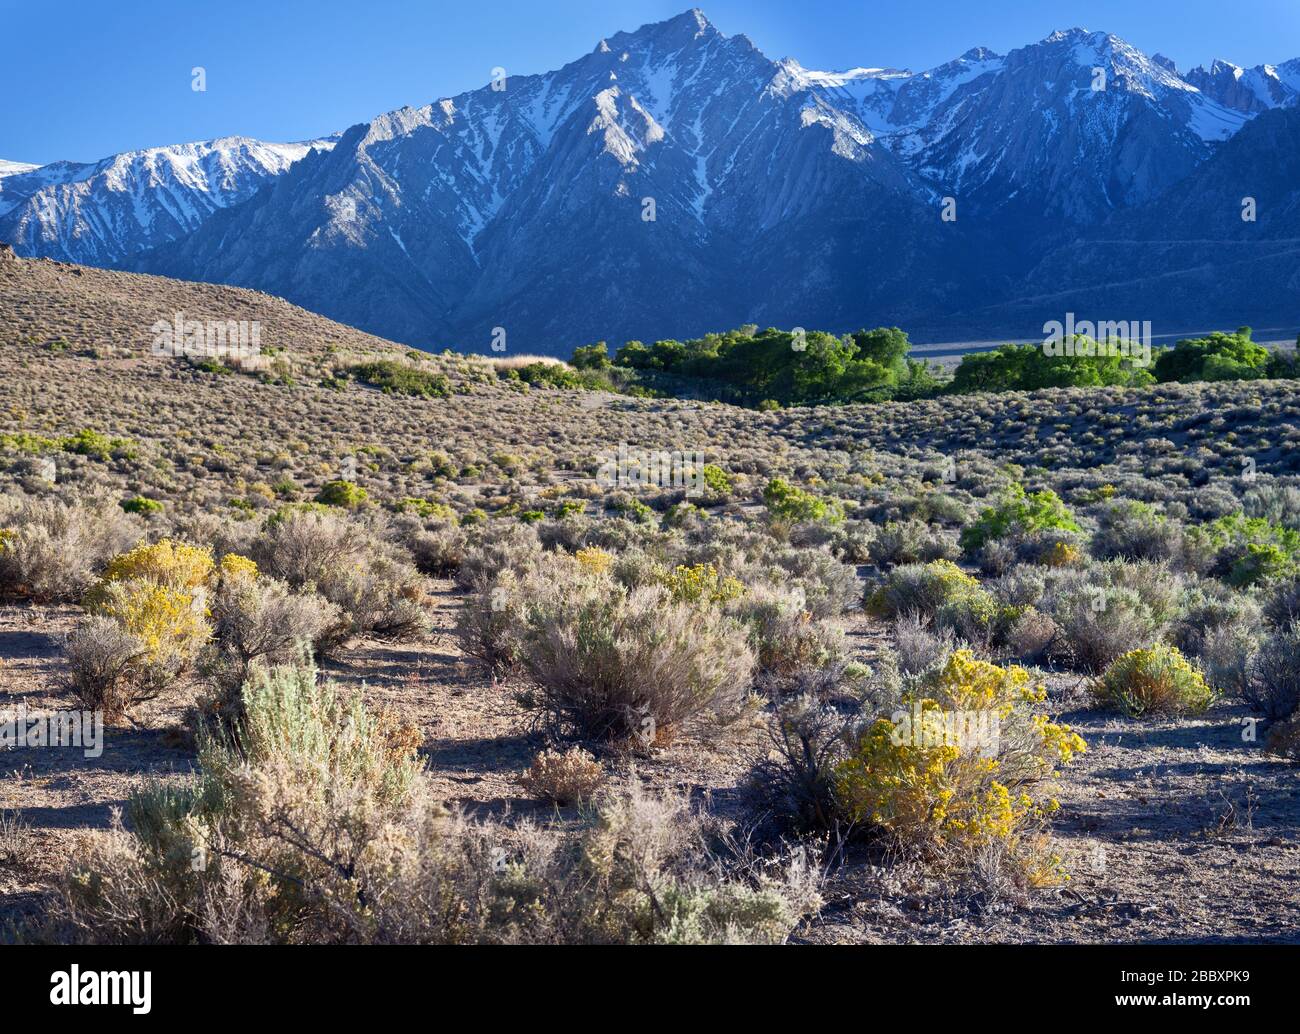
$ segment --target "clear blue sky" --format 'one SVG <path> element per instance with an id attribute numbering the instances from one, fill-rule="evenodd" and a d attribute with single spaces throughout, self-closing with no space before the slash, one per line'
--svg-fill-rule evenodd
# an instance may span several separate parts
<path id="1" fill-rule="evenodd" d="M 498 65 L 517 75 L 552 69 L 590 50 L 601 37 L 680 13 L 691 0 L 289 0 L 0 0 L 3 52 L 0 73 L 0 159 L 43 163 L 59 159 L 91 160 L 122 150 L 237 134 L 279 141 L 309 138 L 351 125 L 405 104 L 418 105 L 482 85 Z M 980 44 L 1002 52 L 1076 25 L 1116 33 L 1147 52 L 1161 51 L 1185 68 L 1219 57 L 1248 65 L 1300 57 L 1300 0 L 712 0 L 698 4 L 724 33 L 745 33 L 770 57 L 796 56 L 806 67 L 838 69 L 860 65 L 931 67 Z M 191 91 L 190 69 L 199 64 L 207 69 L 207 93 Z"/>

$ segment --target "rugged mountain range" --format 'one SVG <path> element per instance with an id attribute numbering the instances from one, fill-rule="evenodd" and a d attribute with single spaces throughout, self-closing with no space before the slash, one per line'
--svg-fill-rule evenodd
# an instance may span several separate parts
<path id="1" fill-rule="evenodd" d="M 1115 212 L 1110 218 L 1056 248 L 1026 275 L 1016 297 L 967 314 L 976 326 L 1025 326 L 1040 312 L 1089 314 L 1089 318 L 1153 321 L 1157 335 L 1164 326 L 1171 330 L 1228 328 L 1244 322 L 1273 332 L 1269 337 L 1293 339 L 1300 328 L 1300 107 L 1291 106 L 1261 113 L 1173 189 L 1148 204 Z"/>
<path id="2" fill-rule="evenodd" d="M 332 147 L 333 139 L 288 144 L 268 143 L 239 136 L 208 141 L 121 153 L 94 163 L 58 162 L 41 167 L 0 161 L 0 239 L 12 243 L 21 254 L 110 267 L 140 252 L 188 234 L 199 227 L 214 211 L 247 200 L 263 185 L 310 151 Z"/>
<path id="3" fill-rule="evenodd" d="M 1067 298 L 1105 307 L 1113 284 L 1117 299 L 1171 331 L 1209 321 L 1234 325 L 1254 318 L 1265 300 L 1270 318 L 1300 320 L 1287 235 L 1300 238 L 1300 177 L 1260 177 L 1294 164 L 1300 61 L 1246 71 L 1221 63 L 1186 74 L 1108 34 L 1071 30 L 1000 56 L 980 47 L 926 73 L 872 67 L 830 74 L 767 58 L 744 36 L 725 37 L 697 10 L 611 38 L 557 72 L 511 78 L 419 108 L 403 108 L 347 130 L 332 148 L 303 146 L 299 161 L 246 174 L 223 205 L 212 185 L 184 209 L 167 189 L 123 191 L 118 204 L 154 210 L 155 236 L 66 257 L 186 278 L 255 287 L 381 335 L 421 346 L 484 350 L 503 327 L 509 349 L 561 353 L 589 340 L 680 336 L 747 322 L 843 329 L 894 322 L 925 333 L 1022 334 L 1042 325 Z M 50 254 L 51 241 L 85 246 L 112 234 L 64 228 L 128 224 L 89 214 L 110 184 L 87 189 L 74 220 L 13 186 L 47 174 L 47 168 L 0 177 L 0 239 L 13 239 L 20 254 Z M 1268 218 L 1223 228 L 1223 219 L 1240 216 L 1247 187 L 1267 196 Z M 1249 262 L 1250 290 L 1204 290 L 1241 270 Z M 1165 291 L 1164 273 L 1197 270 L 1178 292 Z"/>
<path id="4" fill-rule="evenodd" d="M 1199 68 L 1192 70 L 1186 77 L 1187 81 L 1207 96 L 1228 107 L 1246 113 L 1253 114 L 1279 107 L 1293 107 L 1300 103 L 1300 58 L 1277 66 L 1263 65 L 1248 69 L 1220 60 L 1214 61 L 1209 69 Z"/>

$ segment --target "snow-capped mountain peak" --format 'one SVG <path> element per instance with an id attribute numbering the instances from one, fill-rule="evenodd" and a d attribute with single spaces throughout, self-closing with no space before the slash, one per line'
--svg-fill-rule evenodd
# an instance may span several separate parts
<path id="1" fill-rule="evenodd" d="M 1221 62 L 1183 76 L 1171 60 L 1146 54 L 1114 34 L 1074 27 L 1001 55 L 979 45 L 929 70 L 900 69 L 870 50 L 844 72 L 809 69 L 794 58 L 771 61 L 744 35 L 726 36 L 694 8 L 665 21 L 607 35 L 585 54 L 551 73 L 512 76 L 464 93 L 390 111 L 320 144 L 274 145 L 237 137 L 0 174 L 0 239 L 14 239 L 18 251 L 260 288 L 396 339 L 418 344 L 475 346 L 487 328 L 509 324 L 514 342 L 553 351 L 608 330 L 609 313 L 618 313 L 618 332 L 669 334 L 723 325 L 737 305 L 747 320 L 806 325 L 819 312 L 827 325 L 847 324 L 863 305 L 901 298 L 953 305 L 945 293 L 971 280 L 949 268 L 966 261 L 1006 284 L 1034 260 L 1032 242 L 1080 232 L 1164 195 L 1206 163 L 1265 109 L 1289 105 L 1300 90 L 1300 60 L 1246 70 Z M 942 227 L 936 202 L 950 196 L 959 204 L 961 230 Z M 982 225 L 997 231 L 965 259 L 959 241 Z"/>
<path id="2" fill-rule="evenodd" d="M 269 143 L 237 135 L 213 140 L 124 152 L 90 163 L 63 162 L 6 173 L 0 181 L 0 239 L 11 241 L 20 251 L 85 263 L 111 265 L 134 253 L 180 237 L 201 225 L 212 212 L 243 200 L 311 152 L 331 149 L 334 137 L 299 143 Z"/>
<path id="3" fill-rule="evenodd" d="M 34 164 L 17 162 L 0 159 L 0 178 L 35 171 L 39 166 Z"/>
<path id="4" fill-rule="evenodd" d="M 1277 65 L 1263 64 L 1250 69 L 1216 58 L 1207 69 L 1199 67 L 1188 73 L 1187 81 L 1219 103 L 1234 110 L 1250 115 L 1280 107 L 1290 107 L 1300 104 L 1300 58 Z"/>

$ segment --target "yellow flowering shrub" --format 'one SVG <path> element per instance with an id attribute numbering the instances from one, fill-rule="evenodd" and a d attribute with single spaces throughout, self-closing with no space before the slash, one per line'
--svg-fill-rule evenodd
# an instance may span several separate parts
<path id="1" fill-rule="evenodd" d="M 907 565 L 893 570 L 883 584 L 868 596 L 865 609 L 871 616 L 884 619 L 911 612 L 932 615 L 946 604 L 965 599 L 983 591 L 977 579 L 967 574 L 949 560 L 938 560 L 922 565 Z"/>
<path id="2" fill-rule="evenodd" d="M 256 563 L 250 559 L 234 553 L 223 556 L 217 567 L 217 572 L 220 578 L 226 580 L 235 580 L 244 579 L 252 581 L 258 577 L 259 571 Z"/>
<path id="3" fill-rule="evenodd" d="M 1100 704 L 1117 708 L 1132 717 L 1155 713 L 1174 714 L 1203 712 L 1215 700 L 1215 694 L 1198 669 L 1189 662 L 1176 647 L 1158 644 L 1149 648 L 1132 650 L 1116 659 L 1094 686 L 1094 695 Z"/>
<path id="4" fill-rule="evenodd" d="M 194 589 L 206 583 L 214 570 L 214 562 L 210 549 L 191 546 L 168 539 L 164 539 L 152 545 L 142 545 L 111 560 L 107 566 L 102 581 L 106 583 L 134 579 L 145 579 L 157 585 L 177 589 Z"/>
<path id="5" fill-rule="evenodd" d="M 231 553 L 215 564 L 210 550 L 166 539 L 151 545 L 142 545 L 110 560 L 102 577 L 87 593 L 82 603 L 88 613 L 111 618 L 143 643 L 146 678 L 156 681 L 179 673 L 193 662 L 210 635 L 206 590 L 220 578 L 257 578 L 257 566 L 252 560 Z"/>
<path id="6" fill-rule="evenodd" d="M 745 591 L 742 583 L 733 577 L 722 577 L 713 564 L 699 564 L 689 567 L 678 565 L 674 571 L 664 574 L 663 582 L 674 599 L 679 602 L 697 603 L 704 602 L 720 604 L 739 598 Z"/>
<path id="7" fill-rule="evenodd" d="M 612 554 L 597 547 L 589 547 L 576 551 L 575 558 L 584 569 L 595 574 L 603 574 L 609 571 L 614 558 Z"/>
<path id="8" fill-rule="evenodd" d="M 1082 555 L 1078 549 L 1070 544 L 1062 541 L 1056 541 L 1043 555 L 1041 561 L 1045 566 L 1058 568 L 1076 566 L 1082 561 Z"/>
<path id="9" fill-rule="evenodd" d="M 977 659 L 969 649 L 954 652 L 943 667 L 929 677 L 922 687 L 925 696 L 933 698 L 941 708 L 965 711 L 995 710 L 1000 720 L 1003 732 L 1013 731 L 1018 722 L 1026 722 L 1036 730 L 1040 748 L 1032 752 L 1047 770 L 1059 763 L 1068 763 L 1074 754 L 1086 750 L 1085 742 L 1067 726 L 1050 722 L 1045 715 L 1030 713 L 1029 708 L 1046 700 L 1046 687 L 1033 682 L 1028 671 L 1017 665 L 1005 667 Z"/>
<path id="10" fill-rule="evenodd" d="M 906 709 L 876 720 L 860 734 L 848 756 L 835 767 L 836 801 L 849 820 L 874 826 L 907 846 L 935 856 L 955 851 L 965 855 L 993 841 L 1000 842 L 1032 872 L 1054 872 L 1054 862 L 1043 863 L 1039 828 L 1059 804 L 1048 795 L 1030 793 L 1034 785 L 1087 748 L 1081 737 L 1032 709 L 1045 699 L 1045 688 L 1033 684 L 1027 671 L 1017 666 L 1005 668 L 976 659 L 969 650 L 960 650 L 903 702 Z"/>
<path id="11" fill-rule="evenodd" d="M 145 662 L 160 675 L 177 673 L 193 662 L 209 635 L 205 613 L 197 598 L 189 592 L 154 583 L 144 578 L 110 582 L 100 587 L 86 603 L 90 613 L 111 618 L 141 641 Z"/>

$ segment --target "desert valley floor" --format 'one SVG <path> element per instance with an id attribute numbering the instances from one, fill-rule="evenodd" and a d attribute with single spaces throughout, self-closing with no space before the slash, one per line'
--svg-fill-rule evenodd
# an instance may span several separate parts
<path id="1" fill-rule="evenodd" d="M 423 498 L 455 512 L 518 515 L 577 499 L 611 522 L 592 474 L 601 453 L 625 442 L 654 449 L 701 450 L 732 479 L 727 494 L 701 505 L 710 521 L 747 525 L 764 519 L 763 484 L 776 477 L 845 500 L 860 532 L 919 521 L 925 534 L 953 540 L 1008 477 L 1058 493 L 1091 529 L 1110 496 L 1141 500 L 1190 525 L 1231 513 L 1259 479 L 1280 489 L 1300 484 L 1300 382 L 1287 380 L 1124 389 L 1073 389 L 761 413 L 715 403 L 519 388 L 485 359 L 447 354 L 408 359 L 408 351 L 256 293 L 13 258 L 0 264 L 0 469 L 8 494 L 55 498 L 160 499 L 166 513 L 140 518 L 147 539 L 191 534 L 205 518 L 254 526 L 288 502 L 312 500 L 351 457 L 373 505 Z M 827 852 L 819 906 L 789 933 L 794 942 L 1294 942 L 1300 940 L 1300 781 L 1295 762 L 1242 735 L 1255 712 L 1225 692 L 1203 713 L 1135 718 L 1094 705 L 1090 676 L 1043 649 L 1026 665 L 1048 690 L 1045 708 L 1086 740 L 1087 751 L 1061 770 L 1051 828 L 1070 879 L 1026 890 L 992 878 L 958 888 L 872 842 L 852 840 Z M 510 679 L 494 680 L 456 634 L 468 591 L 450 572 L 429 570 L 419 576 L 425 630 L 398 643 L 363 633 L 319 666 L 323 676 L 362 690 L 367 703 L 417 730 L 421 777 L 445 804 L 510 827 L 525 819 L 562 833 L 585 822 L 581 806 L 558 806 L 523 791 L 517 779 L 552 738 Z M 185 716 L 201 692 L 201 675 L 192 670 L 106 729 L 103 756 L 29 747 L 0 750 L 0 926 L 21 940 L 60 907 L 56 886 L 89 831 L 103 830 L 145 781 L 187 782 L 198 764 Z M 737 718 L 696 714 L 650 752 L 590 744 L 609 776 L 676 792 L 738 832 L 763 824 L 748 785 L 755 762 L 770 753 L 773 703 L 754 699 Z M 0 711 L 72 708 L 64 654 L 66 638 L 84 615 L 77 602 L 9 596 L 0 607 Z M 211 372 L 185 360 L 149 355 L 150 326 L 173 313 L 260 321 L 270 365 L 246 372 Z M 824 621 L 843 635 L 843 661 L 874 670 L 894 647 L 894 626 L 862 605 L 893 567 L 868 547 L 844 551 L 847 606 Z M 449 394 L 425 399 L 335 380 L 344 366 L 377 359 L 410 363 L 446 378 Z M 101 457 L 64 449 L 52 484 L 21 435 L 56 441 L 87 429 L 132 444 Z"/>

